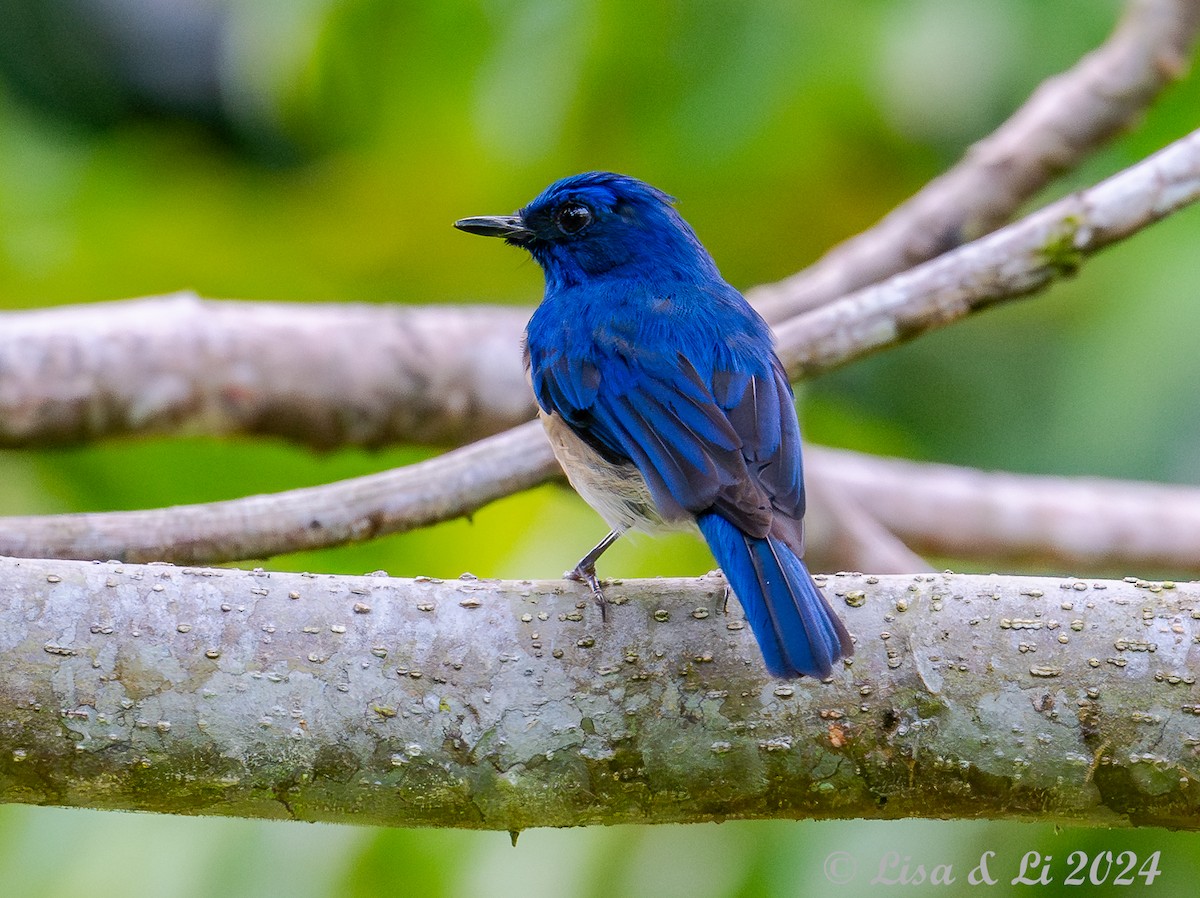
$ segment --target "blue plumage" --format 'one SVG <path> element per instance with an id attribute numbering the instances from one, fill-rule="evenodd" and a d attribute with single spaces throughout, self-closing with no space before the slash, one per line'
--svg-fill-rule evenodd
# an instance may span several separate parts
<path id="1" fill-rule="evenodd" d="M 771 674 L 779 677 L 828 676 L 835 661 L 852 653 L 851 638 L 802 563 L 804 498 L 799 432 L 790 385 L 774 350 L 769 328 L 738 292 L 722 279 L 712 259 L 664 193 L 633 178 L 595 171 L 557 181 L 516 215 L 464 219 L 455 225 L 469 232 L 501 237 L 528 250 L 545 272 L 546 293 L 526 328 L 526 352 L 532 385 L 554 450 L 573 485 L 606 519 L 613 531 L 573 572 L 600 593 L 594 570 L 595 560 L 624 530 L 695 524 L 701 531 L 745 611 Z"/>

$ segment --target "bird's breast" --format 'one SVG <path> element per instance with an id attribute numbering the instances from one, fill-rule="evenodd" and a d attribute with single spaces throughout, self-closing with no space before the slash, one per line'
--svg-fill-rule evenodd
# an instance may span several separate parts
<path id="1" fill-rule="evenodd" d="M 572 486 L 591 507 L 596 510 L 612 529 L 621 532 L 631 530 L 654 531 L 685 527 L 693 521 L 665 521 L 659 513 L 644 479 L 633 463 L 615 464 L 605 459 L 574 432 L 557 413 L 539 413 L 554 453 Z"/>

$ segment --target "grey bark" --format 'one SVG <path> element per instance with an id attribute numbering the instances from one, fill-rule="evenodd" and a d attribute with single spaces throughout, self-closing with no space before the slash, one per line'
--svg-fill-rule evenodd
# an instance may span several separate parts
<path id="1" fill-rule="evenodd" d="M 541 484 L 560 474 L 540 424 L 536 420 L 419 463 L 333 483 L 223 501 L 158 509 L 0 518 L 0 554 L 34 557 L 103 558 L 137 562 L 168 561 L 185 564 L 207 564 L 266 557 L 293 551 L 338 545 L 409 530 L 469 514 L 493 500 Z"/>
<path id="2" fill-rule="evenodd" d="M 115 302 L 34 310 L 0 311 L 0 447 L 56 445 L 132 433 L 193 432 L 282 436 L 320 449 L 349 445 L 379 446 L 404 441 L 442 445 L 471 441 L 533 417 L 534 405 L 520 366 L 520 338 L 528 311 L 494 306 L 388 306 L 218 301 L 183 293 Z"/>
<path id="3" fill-rule="evenodd" d="M 854 659 L 826 682 L 769 680 L 735 601 L 725 614 L 722 578 L 613 582 L 606 622 L 577 583 L 331 576 L 1 558 L 0 801 L 364 823 L 518 830 L 534 826 L 779 817 L 991 817 L 1200 828 L 1200 704 L 1194 678 L 1200 635 L 1200 585 L 937 574 L 874 577 L 842 573 L 823 579 L 858 642 Z"/>

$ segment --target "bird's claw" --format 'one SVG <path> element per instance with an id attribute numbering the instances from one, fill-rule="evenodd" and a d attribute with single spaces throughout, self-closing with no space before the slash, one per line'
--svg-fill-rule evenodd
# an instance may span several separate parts
<path id="1" fill-rule="evenodd" d="M 599 580 L 596 575 L 594 566 L 586 566 L 580 565 L 573 569 L 565 572 L 563 576 L 567 579 L 584 583 L 588 586 L 594 599 L 599 606 L 603 622 L 607 620 L 607 602 L 601 588 Z"/>

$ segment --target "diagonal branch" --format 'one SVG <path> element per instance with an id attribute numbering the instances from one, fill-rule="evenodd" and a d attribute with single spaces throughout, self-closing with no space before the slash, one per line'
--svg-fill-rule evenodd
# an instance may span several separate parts
<path id="1" fill-rule="evenodd" d="M 868 510 L 858 495 L 854 495 L 833 477 L 819 474 L 806 479 L 808 504 L 814 513 L 806 515 L 807 563 L 812 570 L 851 570 L 878 573 L 916 573 L 932 571 L 932 567 L 891 530 L 886 527 L 873 512 Z M 808 451 L 805 456 L 811 473 L 812 452 Z"/>
<path id="2" fill-rule="evenodd" d="M 212 563 L 257 558 L 366 540 L 380 535 L 401 532 L 466 515 L 496 499 L 535 486 L 556 476 L 559 470 L 539 423 L 532 422 L 417 464 L 324 485 L 218 502 L 145 510 L 0 518 L 0 555 L 136 561 L 169 561 L 184 564 Z"/>
<path id="3" fill-rule="evenodd" d="M 1066 72 L 1043 82 L 1025 104 L 994 133 L 974 145 L 957 165 L 934 180 L 873 227 L 831 250 L 815 264 L 783 281 L 755 289 L 749 296 L 768 320 L 775 323 L 820 306 L 854 290 L 870 285 L 993 230 L 1011 217 L 1019 207 L 1060 174 L 1079 164 L 1091 151 L 1137 121 L 1162 90 L 1185 72 L 1200 21 L 1200 5 L 1192 0 L 1132 0 L 1109 40 Z"/>
<path id="4" fill-rule="evenodd" d="M 548 446 L 537 425 L 526 425 L 439 458 L 404 469 L 330 485 L 219 503 L 146 511 L 0 519 L 0 553 L 41 557 L 150 559 L 195 563 L 242 559 L 366 538 L 464 514 L 493 500 L 552 477 L 556 469 Z M 794 376 L 810 376 L 999 303 L 1043 289 L 1056 275 L 1073 274 L 1090 254 L 1190 204 L 1200 196 L 1200 131 L 1195 133 L 1094 187 L 1066 198 L 1006 228 L 887 281 L 789 321 L 778 330 L 780 354 Z M 470 486 L 457 494 L 454 487 L 465 480 Z"/>
<path id="5" fill-rule="evenodd" d="M 793 379 L 804 379 L 941 327 L 994 304 L 1017 299 L 1044 289 L 1056 278 L 1075 275 L 1087 257 L 1200 200 L 1200 131 L 1194 131 L 1153 155 L 1090 188 L 1061 199 L 1011 225 L 882 282 L 785 321 L 776 328 L 779 354 Z"/>

